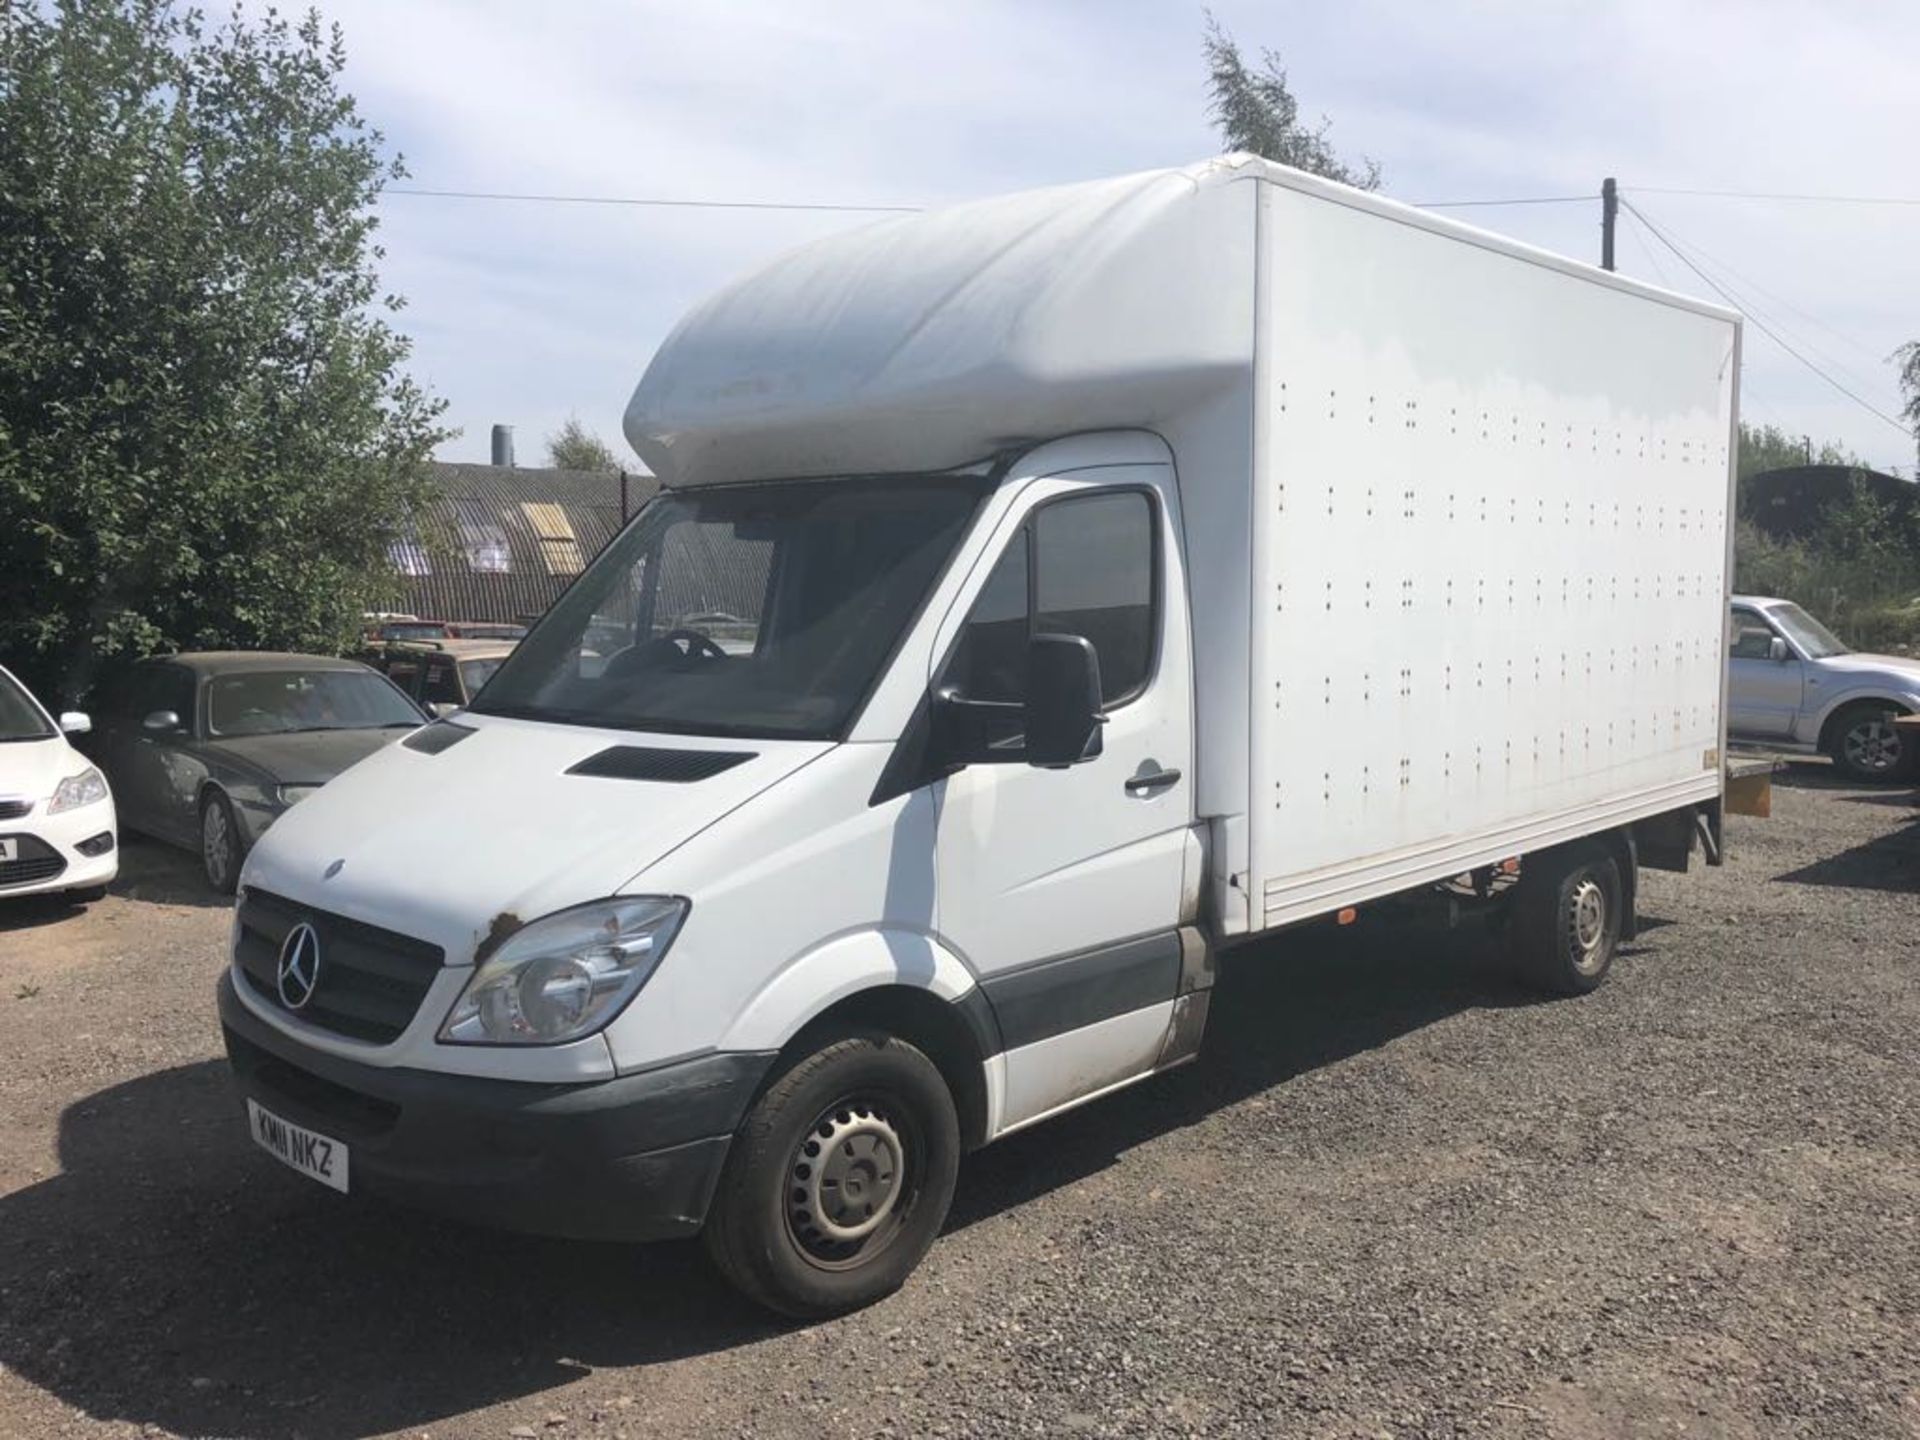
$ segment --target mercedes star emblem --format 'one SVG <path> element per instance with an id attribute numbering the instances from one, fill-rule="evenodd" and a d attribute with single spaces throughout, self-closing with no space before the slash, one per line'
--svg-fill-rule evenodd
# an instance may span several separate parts
<path id="1" fill-rule="evenodd" d="M 277 975 L 278 996 L 289 1011 L 298 1011 L 310 1001 L 318 982 L 320 967 L 320 946 L 318 934 L 310 923 L 300 922 L 288 933 L 279 952 Z"/>

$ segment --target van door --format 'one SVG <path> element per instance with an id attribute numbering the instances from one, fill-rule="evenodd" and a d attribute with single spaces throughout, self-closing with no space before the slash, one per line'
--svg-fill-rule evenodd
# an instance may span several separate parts
<path id="1" fill-rule="evenodd" d="M 1105 719 L 1097 757 L 1062 770 L 1018 763 L 971 765 L 938 785 L 937 926 L 974 969 L 996 1014 L 1006 1055 L 998 1129 L 1003 1130 L 1154 1068 L 1162 1050 L 1179 982 L 1183 883 L 1193 816 L 1192 706 L 1187 615 L 1176 496 L 1167 467 L 1105 467 L 1034 481 L 1001 526 L 983 578 L 943 630 L 934 685 L 980 701 L 1022 702 L 1026 640 L 1037 632 L 1085 635 L 1098 654 Z M 1020 722 L 1014 710 L 993 742 L 1018 751 Z"/>

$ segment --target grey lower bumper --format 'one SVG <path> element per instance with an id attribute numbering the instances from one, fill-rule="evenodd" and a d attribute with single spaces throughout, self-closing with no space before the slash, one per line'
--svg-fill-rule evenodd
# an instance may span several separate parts
<path id="1" fill-rule="evenodd" d="M 724 1052 L 642 1073 L 579 1086 L 516 1082 L 365 1065 L 302 1047 L 254 1016 L 236 996 L 230 974 L 224 974 L 217 993 L 228 1055 L 242 1093 L 287 1120 L 343 1141 L 349 1146 L 353 1190 L 507 1229 L 582 1239 L 645 1240 L 691 1234 L 702 1224 L 735 1130 L 773 1059 L 772 1053 Z"/>

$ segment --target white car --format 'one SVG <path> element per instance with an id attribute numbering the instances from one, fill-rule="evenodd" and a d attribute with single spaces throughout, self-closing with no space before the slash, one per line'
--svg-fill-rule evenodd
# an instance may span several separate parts
<path id="1" fill-rule="evenodd" d="M 57 724 L 11 673 L 0 667 L 0 898 L 63 891 L 79 900 L 101 898 L 118 868 L 116 812 L 105 776 L 70 745 L 66 736 L 89 730 L 89 717 L 77 712 L 62 713 Z"/>

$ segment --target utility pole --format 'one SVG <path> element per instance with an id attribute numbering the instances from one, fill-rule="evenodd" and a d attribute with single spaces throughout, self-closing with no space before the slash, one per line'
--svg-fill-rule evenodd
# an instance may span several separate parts
<path id="1" fill-rule="evenodd" d="M 1607 271 L 1615 271 L 1615 233 L 1618 210 L 1618 197 L 1615 177 L 1608 177 L 1603 180 L 1601 195 L 1602 201 L 1602 250 L 1601 267 Z"/>

